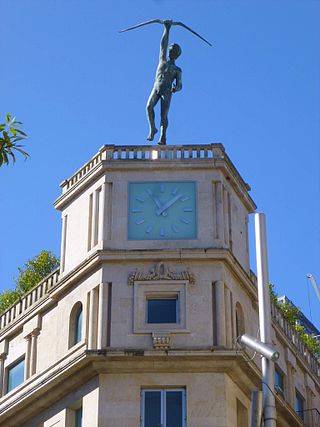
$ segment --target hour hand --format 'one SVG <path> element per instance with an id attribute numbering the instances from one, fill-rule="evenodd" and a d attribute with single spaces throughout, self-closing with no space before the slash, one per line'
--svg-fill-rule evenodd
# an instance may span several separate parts
<path id="1" fill-rule="evenodd" d="M 163 214 L 164 211 L 170 207 L 179 200 L 182 196 L 182 194 L 178 194 L 170 200 L 164 205 L 161 207 L 156 211 L 157 215 L 159 215 Z"/>
<path id="2" fill-rule="evenodd" d="M 167 214 L 166 210 L 162 210 L 160 214 L 159 214 L 158 213 L 158 210 L 161 210 L 162 208 L 162 207 L 161 203 L 157 197 L 155 197 L 150 189 L 148 189 L 146 190 L 151 199 L 153 200 L 157 207 L 158 208 L 157 213 L 159 216 L 160 215 L 167 216 Z"/>

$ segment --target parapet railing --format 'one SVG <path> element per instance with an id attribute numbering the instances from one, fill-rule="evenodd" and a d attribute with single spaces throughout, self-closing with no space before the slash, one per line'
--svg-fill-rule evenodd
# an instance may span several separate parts
<path id="1" fill-rule="evenodd" d="M 299 355 L 303 358 L 310 368 L 314 374 L 318 376 L 320 373 L 320 365 L 317 359 L 310 351 L 300 338 L 298 333 L 293 329 L 291 325 L 284 317 L 281 311 L 275 304 L 272 300 L 271 303 L 271 312 L 273 320 L 281 329 L 289 340 L 293 345 Z"/>
<path id="2" fill-rule="evenodd" d="M 60 186 L 62 187 L 64 192 L 66 191 L 74 185 L 81 179 L 88 174 L 99 164 L 104 160 L 113 161 L 138 161 L 148 160 L 163 161 L 182 160 L 199 159 L 203 160 L 224 158 L 225 154 L 224 148 L 222 144 L 205 144 L 203 145 L 161 145 L 153 146 L 119 145 L 104 145 L 95 156 L 91 159 L 71 177 L 62 182 Z"/>
<path id="3" fill-rule="evenodd" d="M 19 300 L 4 312 L 0 316 L 0 330 L 4 329 L 4 328 L 10 324 L 15 320 L 33 305 L 47 295 L 52 288 L 58 283 L 59 277 L 59 268 L 49 275 L 41 282 L 26 294 Z"/>

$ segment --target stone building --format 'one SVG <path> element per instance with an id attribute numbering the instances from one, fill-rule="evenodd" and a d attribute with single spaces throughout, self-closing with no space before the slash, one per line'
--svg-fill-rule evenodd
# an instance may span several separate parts
<path id="1" fill-rule="evenodd" d="M 61 185 L 62 195 L 53 203 L 62 216 L 61 269 L 54 272 L 0 317 L 0 372 L 1 376 L 0 427 L 25 427 L 245 427 L 249 425 L 251 391 L 261 388 L 260 358 L 250 351 L 239 348 L 235 338 L 245 332 L 256 337 L 258 332 L 257 293 L 255 275 L 249 270 L 248 217 L 256 208 L 245 183 L 220 144 L 207 145 L 147 147 L 125 146 L 105 146 L 89 161 Z M 320 389 L 319 364 L 300 341 L 275 306 L 272 306 L 273 340 L 281 354 L 275 368 L 278 427 L 319 427 Z"/>

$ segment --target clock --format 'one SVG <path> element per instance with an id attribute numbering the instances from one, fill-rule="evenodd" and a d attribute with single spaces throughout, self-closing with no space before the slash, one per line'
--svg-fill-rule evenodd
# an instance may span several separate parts
<path id="1" fill-rule="evenodd" d="M 135 182 L 129 183 L 128 192 L 128 240 L 143 240 L 196 239 L 197 235 L 197 214 L 196 191 L 196 183 L 188 181 L 168 182 Z"/>

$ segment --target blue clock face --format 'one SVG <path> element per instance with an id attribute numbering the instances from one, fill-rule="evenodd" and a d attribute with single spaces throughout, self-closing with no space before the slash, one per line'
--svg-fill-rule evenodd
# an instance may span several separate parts
<path id="1" fill-rule="evenodd" d="M 196 224 L 197 220 L 196 203 L 196 182 L 137 182 L 129 184 L 128 221 L 128 238 L 131 240 L 152 240 L 159 239 L 163 240 L 174 239 L 196 239 L 197 235 L 197 229 Z"/>

